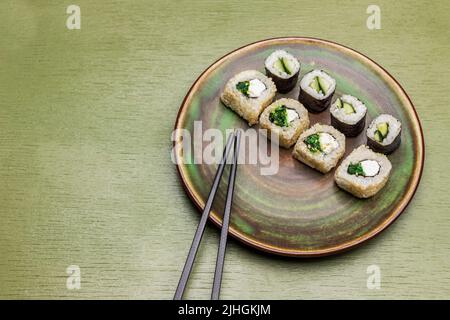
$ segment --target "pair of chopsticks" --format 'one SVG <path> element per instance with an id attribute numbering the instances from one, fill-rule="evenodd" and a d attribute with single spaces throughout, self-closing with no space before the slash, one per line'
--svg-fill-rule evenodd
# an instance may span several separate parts
<path id="1" fill-rule="evenodd" d="M 234 145 L 234 151 L 228 183 L 228 187 L 224 212 L 219 246 L 216 263 L 211 299 L 215 301 L 219 299 L 224 263 L 231 209 L 233 197 L 235 180 L 236 174 L 241 132 L 240 130 L 235 130 L 229 137 L 220 163 L 218 168 L 204 209 L 200 220 L 190 249 L 174 296 L 174 300 L 181 300 L 190 275 L 195 258 L 200 244 L 217 190 L 228 158 L 233 145 Z"/>

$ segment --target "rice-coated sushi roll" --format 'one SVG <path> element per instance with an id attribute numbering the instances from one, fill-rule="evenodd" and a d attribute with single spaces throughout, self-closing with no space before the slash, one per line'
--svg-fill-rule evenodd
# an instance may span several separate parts
<path id="1" fill-rule="evenodd" d="M 350 95 L 343 95 L 339 98 L 337 98 L 330 108 L 331 125 L 348 137 L 354 137 L 363 131 L 365 125 L 367 109 L 363 102 L 362 102 L 355 97 Z"/>
<path id="2" fill-rule="evenodd" d="M 304 76 L 300 82 L 300 86 L 299 101 L 311 112 L 317 113 L 325 110 L 330 106 L 332 97 L 336 87 L 336 81 L 324 71 L 316 69 L 308 73 Z"/>
<path id="3" fill-rule="evenodd" d="M 308 128 L 310 123 L 308 113 L 304 106 L 296 100 L 292 99 L 282 98 L 269 105 L 263 112 L 260 117 L 260 127 L 268 130 L 268 137 L 270 137 L 272 132 L 279 137 L 279 145 L 285 148 L 289 148 L 295 143 L 302 132 Z"/>
<path id="4" fill-rule="evenodd" d="M 315 124 L 315 125 L 301 134 L 294 148 L 293 153 L 294 158 L 323 173 L 326 173 L 336 166 L 338 162 L 343 156 L 345 152 L 345 136 L 340 132 L 331 126 L 319 124 Z"/>
<path id="5" fill-rule="evenodd" d="M 276 87 L 272 80 L 260 72 L 255 70 L 248 70 L 239 73 L 232 77 L 227 83 L 221 96 L 221 101 L 228 107 L 234 111 L 248 122 L 249 125 L 256 124 L 261 113 L 273 100 L 276 93 Z"/>
<path id="6" fill-rule="evenodd" d="M 265 65 L 266 73 L 274 82 L 277 88 L 277 91 L 281 93 L 286 93 L 292 90 L 295 86 L 297 82 L 300 70 L 300 62 L 294 56 L 287 52 L 283 50 L 277 50 L 267 57 L 265 61 Z"/>
<path id="7" fill-rule="evenodd" d="M 394 117 L 388 114 L 381 114 L 372 121 L 368 128 L 366 132 L 367 136 L 367 145 L 375 151 L 387 154 L 391 153 L 398 148 L 401 142 L 401 122 Z"/>
<path id="8" fill-rule="evenodd" d="M 392 167 L 391 163 L 385 155 L 373 151 L 365 145 L 361 145 L 350 153 L 350 155 L 345 158 L 335 172 L 335 181 L 339 187 L 359 198 L 367 198 L 372 196 L 379 192 L 385 185 L 388 180 Z"/>

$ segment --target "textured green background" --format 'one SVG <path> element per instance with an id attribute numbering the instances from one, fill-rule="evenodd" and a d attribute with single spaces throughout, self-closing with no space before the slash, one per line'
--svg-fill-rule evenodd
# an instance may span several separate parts
<path id="1" fill-rule="evenodd" d="M 369 56 L 390 71 L 404 87 L 415 104 L 424 127 L 426 143 L 426 163 L 421 185 L 412 203 L 398 221 L 379 237 L 354 251 L 330 258 L 309 261 L 284 259 L 260 254 L 233 241 L 229 244 L 221 298 L 450 298 L 450 200 L 448 188 L 449 150 L 444 138 L 450 136 L 450 79 L 449 2 L 375 1 L 381 7 L 382 29 L 371 31 L 366 28 L 366 1 L 313 1 L 87 1 L 2 0 L 0 6 L 0 298 L 172 298 L 199 215 L 183 192 L 170 157 L 170 134 L 181 101 L 193 81 L 214 60 L 231 50 L 250 42 L 270 37 L 292 35 L 326 38 L 351 47 Z M 206 233 L 187 294 L 187 298 L 209 298 L 218 238 L 218 231 L 211 226 Z M 82 30 L 69 31 L 65 28 L 66 7 L 73 3 L 81 5 Z M 382 275 L 382 289 L 369 291 L 366 287 L 366 267 L 372 264 L 380 265 Z M 79 264 L 82 275 L 81 290 L 66 290 L 66 266 Z"/>

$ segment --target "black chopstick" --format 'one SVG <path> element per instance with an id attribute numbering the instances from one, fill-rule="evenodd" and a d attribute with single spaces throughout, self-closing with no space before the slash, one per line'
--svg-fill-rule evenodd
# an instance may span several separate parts
<path id="1" fill-rule="evenodd" d="M 233 199 L 234 189 L 237 167 L 238 157 L 240 145 L 240 137 L 241 131 L 237 129 L 234 146 L 234 150 L 233 161 L 228 181 L 228 187 L 226 201 L 224 210 L 220 241 L 217 257 L 216 264 L 211 300 L 218 300 L 219 298 L 223 271 L 225 255 L 230 218 L 231 208 Z"/>
<path id="2" fill-rule="evenodd" d="M 193 263 L 195 259 L 205 228 L 209 215 L 219 184 L 226 163 L 233 143 L 235 139 L 235 133 L 233 132 L 229 137 L 225 148 L 223 152 L 223 156 L 218 168 L 204 209 L 195 234 L 179 281 L 174 297 L 174 300 L 181 300 L 192 269 Z"/>

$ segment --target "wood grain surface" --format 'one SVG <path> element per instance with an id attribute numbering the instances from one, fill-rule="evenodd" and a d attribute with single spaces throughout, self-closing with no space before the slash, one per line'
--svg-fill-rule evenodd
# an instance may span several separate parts
<path id="1" fill-rule="evenodd" d="M 261 254 L 231 240 L 227 253 L 221 297 L 241 299 L 392 298 L 450 298 L 450 201 L 448 185 L 450 151 L 445 142 L 450 133 L 450 81 L 449 2 L 377 1 L 381 9 L 381 30 L 368 30 L 366 8 L 373 2 L 359 1 L 230 1 L 103 1 L 73 0 L 81 9 L 81 30 L 68 30 L 66 8 L 73 2 L 60 1 L 4 0 L 0 7 L 0 298 L 172 299 L 199 216 L 182 189 L 170 158 L 172 129 L 180 103 L 192 83 L 205 68 L 222 55 L 245 44 L 266 38 L 293 35 L 323 38 L 349 46 L 365 54 L 386 68 L 402 85 L 416 106 L 425 133 L 426 159 L 421 185 L 406 212 L 386 231 L 360 248 L 338 256 L 316 260 L 287 259 Z M 211 225 L 205 234 L 186 297 L 193 299 L 208 299 L 211 289 L 219 231 Z M 67 290 L 66 267 L 77 264 L 81 271 L 81 289 Z M 377 264 L 381 271 L 381 289 L 367 289 L 367 268 Z"/>

